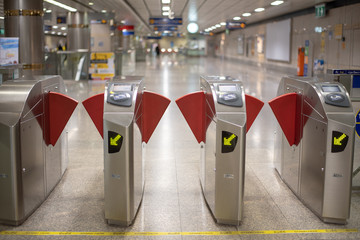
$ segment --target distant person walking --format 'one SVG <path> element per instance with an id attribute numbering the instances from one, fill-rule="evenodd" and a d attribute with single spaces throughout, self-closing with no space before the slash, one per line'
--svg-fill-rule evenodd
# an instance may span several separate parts
<path id="1" fill-rule="evenodd" d="M 160 54 L 160 50 L 159 46 L 156 46 L 155 50 L 156 52 L 156 56 L 159 56 Z"/>

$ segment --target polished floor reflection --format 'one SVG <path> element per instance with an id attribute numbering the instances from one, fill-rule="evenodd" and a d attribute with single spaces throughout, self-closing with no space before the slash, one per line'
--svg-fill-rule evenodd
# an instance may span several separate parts
<path id="1" fill-rule="evenodd" d="M 347 225 L 324 224 L 309 210 L 303 205 L 281 180 L 274 169 L 274 134 L 277 124 L 267 103 L 263 108 L 247 135 L 246 156 L 244 218 L 240 227 L 216 224 L 203 198 L 199 182 L 198 168 L 200 155 L 199 145 L 181 114 L 174 101 L 185 94 L 199 90 L 199 75 L 228 75 L 243 81 L 246 93 L 254 96 L 265 102 L 275 97 L 279 81 L 284 74 L 280 68 L 277 72 L 254 66 L 242 65 L 234 61 L 209 58 L 190 58 L 163 55 L 159 58 L 150 58 L 145 62 L 138 62 L 135 71 L 130 74 L 145 76 L 146 89 L 166 96 L 172 101 L 149 142 L 146 151 L 146 185 L 142 204 L 134 224 L 127 228 L 108 226 L 104 219 L 103 174 L 103 152 L 102 139 L 81 104 L 77 108 L 67 127 L 69 140 L 69 162 L 68 169 L 58 186 L 38 210 L 21 227 L 12 227 L 0 225 L 0 231 L 58 231 L 91 232 L 183 232 L 226 231 L 289 230 L 360 228 L 360 194 L 356 192 L 352 195 L 351 216 Z M 169 236 L 35 236 L 0 236 L 0 239 L 170 239 L 324 239 L 360 239 L 360 233 L 291 233 L 287 234 L 261 234 L 190 236 L 183 235 Z M 80 81 L 66 81 L 69 96 L 81 101 L 93 95 L 104 91 L 104 82 Z"/>

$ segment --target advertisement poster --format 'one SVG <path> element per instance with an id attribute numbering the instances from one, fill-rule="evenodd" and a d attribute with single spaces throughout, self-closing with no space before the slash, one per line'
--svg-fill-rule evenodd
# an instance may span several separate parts
<path id="1" fill-rule="evenodd" d="M 19 38 L 0 38 L 0 65 L 17 64 L 19 63 Z"/>
<path id="2" fill-rule="evenodd" d="M 114 53 L 110 52 L 93 52 L 95 53 L 91 53 L 91 55 L 89 73 L 92 80 L 110 80 L 115 75 L 114 62 Z"/>

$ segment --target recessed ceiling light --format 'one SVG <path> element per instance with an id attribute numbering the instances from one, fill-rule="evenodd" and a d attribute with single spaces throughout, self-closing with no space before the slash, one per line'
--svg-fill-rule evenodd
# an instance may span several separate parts
<path id="1" fill-rule="evenodd" d="M 251 13 L 243 13 L 242 16 L 246 17 L 251 16 Z"/>
<path id="2" fill-rule="evenodd" d="M 66 30 L 66 27 L 61 27 L 61 30 Z"/>
<path id="3" fill-rule="evenodd" d="M 44 31 L 45 34 L 48 34 L 50 32 L 48 31 Z"/>
<path id="4" fill-rule="evenodd" d="M 193 23 L 189 23 L 187 27 L 188 32 L 192 33 L 196 33 L 197 32 L 199 28 L 197 24 L 198 23 L 191 22 Z"/>
<path id="5" fill-rule="evenodd" d="M 170 2 L 170 0 L 162 0 L 162 3 L 165 4 L 169 4 Z"/>
<path id="6" fill-rule="evenodd" d="M 168 16 L 169 14 L 169 12 L 162 12 L 163 17 L 164 16 Z"/>
<path id="7" fill-rule="evenodd" d="M 271 5 L 276 6 L 281 4 L 285 1 L 279 0 L 272 2 Z"/>
<path id="8" fill-rule="evenodd" d="M 90 7 L 91 6 L 95 4 L 93 2 L 89 2 Z"/>
<path id="9" fill-rule="evenodd" d="M 265 10 L 265 8 L 257 8 L 253 11 L 257 12 L 261 12 Z"/>
<path id="10" fill-rule="evenodd" d="M 51 34 L 55 34 L 57 32 L 53 31 L 52 30 Z"/>
<path id="11" fill-rule="evenodd" d="M 106 10 L 101 10 L 102 13 L 106 13 L 108 11 Z"/>
<path id="12" fill-rule="evenodd" d="M 238 17 L 234 17 L 233 20 L 240 20 L 242 18 L 240 17 L 236 16 Z"/>
<path id="13" fill-rule="evenodd" d="M 62 35 L 62 33 L 60 32 L 58 32 L 57 35 Z"/>
<path id="14" fill-rule="evenodd" d="M 44 12 L 49 13 L 53 12 L 52 11 L 51 9 L 48 9 Z"/>
<path id="15" fill-rule="evenodd" d="M 226 24 L 226 22 L 221 22 L 220 25 L 225 26 Z"/>
<path id="16" fill-rule="evenodd" d="M 51 28 L 56 29 L 59 27 L 55 25 Z"/>
<path id="17" fill-rule="evenodd" d="M 170 7 L 168 6 L 163 6 L 162 9 L 162 11 L 169 11 L 170 9 Z"/>
<path id="18" fill-rule="evenodd" d="M 216 25 L 214 26 L 218 28 L 222 26 L 220 24 L 216 24 Z"/>

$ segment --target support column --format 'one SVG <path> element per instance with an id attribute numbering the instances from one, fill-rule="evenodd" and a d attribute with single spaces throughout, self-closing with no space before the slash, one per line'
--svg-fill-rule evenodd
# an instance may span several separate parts
<path id="1" fill-rule="evenodd" d="M 24 76 L 31 78 L 32 75 L 37 75 L 42 74 L 44 66 L 44 44 L 43 21 L 43 0 L 4 0 L 5 30 L 5 37 L 19 37 L 19 63 L 23 65 L 24 70 L 23 71 Z"/>
<path id="2" fill-rule="evenodd" d="M 90 50 L 90 30 L 88 16 L 87 12 L 69 12 L 67 16 L 68 27 L 67 40 L 67 50 L 71 51 L 75 50 L 84 49 Z"/>

